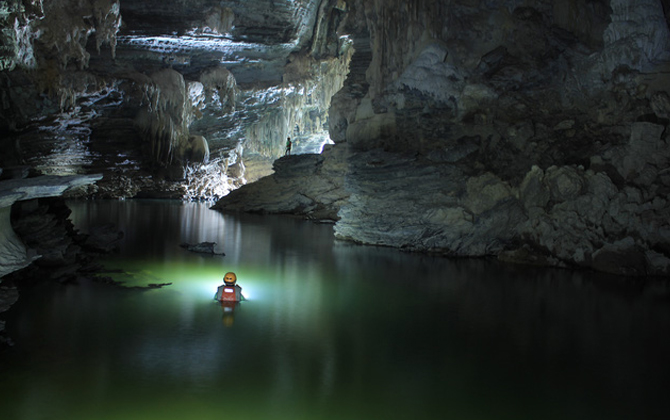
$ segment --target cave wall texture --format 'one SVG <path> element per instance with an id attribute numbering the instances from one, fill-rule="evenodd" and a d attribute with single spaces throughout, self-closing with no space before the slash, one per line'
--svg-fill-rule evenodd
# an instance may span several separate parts
<path id="1" fill-rule="evenodd" d="M 111 197 L 161 193 L 186 198 L 219 198 L 216 209 L 302 214 L 317 219 L 334 219 L 337 238 L 452 256 L 494 256 L 507 261 L 556 266 L 576 266 L 629 275 L 670 275 L 669 137 L 670 107 L 670 0 L 497 0 L 259 0 L 253 1 L 169 0 L 11 0 L 0 5 L 0 27 L 3 154 L 0 166 L 26 164 L 46 174 L 102 172 L 105 178 L 80 194 Z M 297 152 L 318 152 L 322 137 L 332 140 L 321 155 L 299 154 L 274 161 L 274 175 L 249 183 L 270 171 L 271 162 L 281 156 L 287 135 L 297 140 Z"/>
<path id="2" fill-rule="evenodd" d="M 505 260 L 564 266 L 582 266 L 615 273 L 637 275 L 668 275 L 669 227 L 668 119 L 670 109 L 668 3 L 659 1 L 414 1 L 369 1 L 356 2 L 356 28 L 366 28 L 372 56 L 364 78 L 370 86 L 363 97 L 353 88 L 357 108 L 330 121 L 334 139 L 343 138 L 359 151 L 350 157 L 344 188 L 352 195 L 340 211 L 335 231 L 338 238 L 462 256 L 496 255 Z"/>
<path id="3" fill-rule="evenodd" d="M 342 1 L 272 1 L 153 0 L 133 1 L 104 0 L 11 0 L 0 5 L 0 58 L 2 110 L 0 124 L 7 153 L 0 161 L 1 166 L 28 165 L 45 174 L 105 173 L 105 179 L 81 193 L 101 197 L 132 197 L 138 194 L 196 199 L 215 199 L 271 170 L 272 160 L 283 153 L 286 137 L 292 136 L 301 152 L 318 152 L 328 137 L 328 111 L 331 96 L 342 87 L 351 52 L 345 39 L 340 39 L 334 31 L 344 14 Z"/>

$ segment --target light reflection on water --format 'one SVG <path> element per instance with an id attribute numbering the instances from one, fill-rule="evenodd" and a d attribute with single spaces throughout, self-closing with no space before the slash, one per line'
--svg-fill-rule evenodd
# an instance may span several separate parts
<path id="1" fill-rule="evenodd" d="M 23 296 L 22 303 L 9 313 L 9 329 L 18 345 L 1 360 L 0 399 L 4 419 L 154 419 L 215 418 L 239 415 L 246 419 L 363 419 L 378 418 L 503 419 L 536 418 L 549 419 L 654 418 L 664 413 L 663 399 L 670 387 L 670 309 L 667 282 L 644 284 L 596 274 L 505 266 L 482 260 L 452 261 L 333 241 L 332 228 L 289 218 L 222 215 L 202 204 L 144 201 L 73 203 L 73 219 L 81 230 L 111 221 L 126 233 L 118 252 L 106 258 L 106 267 L 124 271 L 113 276 L 129 286 L 173 283 L 158 290 L 124 290 L 96 283 L 62 287 L 43 286 Z M 211 299 L 225 271 L 235 271 L 247 300 L 229 312 Z M 216 242 L 222 257 L 189 253 L 179 243 Z"/>

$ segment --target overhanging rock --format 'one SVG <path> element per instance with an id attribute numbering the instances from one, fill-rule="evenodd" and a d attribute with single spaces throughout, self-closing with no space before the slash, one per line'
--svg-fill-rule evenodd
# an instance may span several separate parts
<path id="1" fill-rule="evenodd" d="M 18 201 L 40 198 L 60 196 L 68 190 L 75 187 L 94 183 L 103 177 L 96 173 L 95 175 L 47 176 L 42 176 L 31 178 L 0 181 L 0 278 L 10 273 L 22 269 L 40 256 L 26 249 L 24 245 L 12 229 L 10 221 L 11 205 Z"/>

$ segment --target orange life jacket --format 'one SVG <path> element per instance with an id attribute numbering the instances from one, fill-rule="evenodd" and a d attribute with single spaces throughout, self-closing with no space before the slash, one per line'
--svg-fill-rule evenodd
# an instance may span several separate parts
<path id="1" fill-rule="evenodd" d="M 234 285 L 227 285 L 225 284 L 218 287 L 215 299 L 221 302 L 239 302 L 244 300 L 241 292 L 242 290 L 240 286 Z"/>
<path id="2" fill-rule="evenodd" d="M 220 294 L 219 299 L 221 301 L 233 302 L 237 301 L 236 296 L 236 292 L 235 287 L 231 286 L 223 286 L 223 288 Z"/>

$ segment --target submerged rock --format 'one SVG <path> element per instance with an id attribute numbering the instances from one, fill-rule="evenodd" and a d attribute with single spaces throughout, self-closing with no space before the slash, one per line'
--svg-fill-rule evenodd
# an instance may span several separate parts
<path id="1" fill-rule="evenodd" d="M 215 251 L 216 243 L 214 242 L 200 242 L 202 243 L 194 244 L 184 243 L 180 244 L 181 247 L 186 249 L 191 252 L 198 253 L 208 254 L 213 255 L 220 255 L 225 256 L 225 253 L 221 252 L 221 253 Z"/>
<path id="2" fill-rule="evenodd" d="M 118 230 L 117 224 L 112 223 L 102 225 L 93 227 L 89 229 L 89 232 L 83 244 L 85 247 L 94 251 L 106 253 L 118 249 L 119 241 L 124 237 L 124 233 Z"/>

